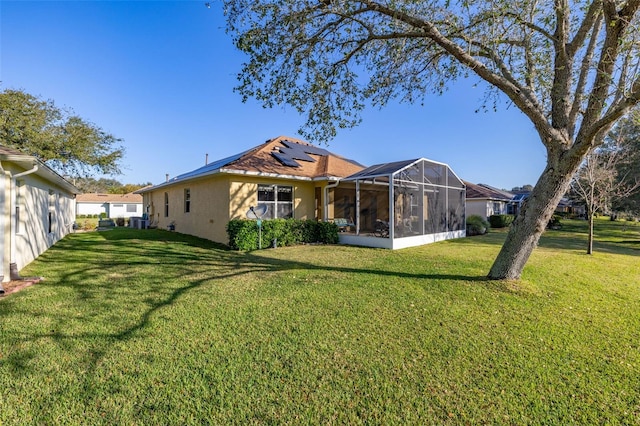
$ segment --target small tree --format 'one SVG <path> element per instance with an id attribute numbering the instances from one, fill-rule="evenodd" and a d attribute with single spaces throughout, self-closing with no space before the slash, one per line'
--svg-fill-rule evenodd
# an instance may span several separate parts
<path id="1" fill-rule="evenodd" d="M 589 228 L 587 254 L 593 254 L 594 222 L 595 215 L 600 212 L 605 213 L 611 212 L 612 202 L 627 197 L 637 189 L 640 183 L 630 178 L 628 174 L 620 174 L 621 166 L 628 162 L 622 147 L 623 141 L 611 139 L 606 145 L 593 151 L 589 154 L 571 182 L 571 188 L 575 197 L 584 202 Z"/>
<path id="2" fill-rule="evenodd" d="M 628 181 L 640 181 L 640 109 L 635 109 L 634 111 L 618 123 L 611 133 L 611 137 L 623 142 L 621 148 L 621 156 L 625 159 L 617 167 L 618 174 L 626 177 Z M 622 211 L 633 212 L 634 215 L 640 216 L 640 191 L 635 191 L 627 196 L 613 200 L 613 207 L 614 211 Z"/>

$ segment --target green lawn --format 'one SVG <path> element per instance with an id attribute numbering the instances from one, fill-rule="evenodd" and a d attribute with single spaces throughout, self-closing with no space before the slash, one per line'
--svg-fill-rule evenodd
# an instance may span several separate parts
<path id="1" fill-rule="evenodd" d="M 640 226 L 601 221 L 596 225 L 596 255 L 585 256 L 586 223 L 567 221 L 561 231 L 548 231 L 526 267 L 521 282 L 492 282 L 484 279 L 506 233 L 502 232 L 397 251 L 337 246 L 303 246 L 247 253 L 230 251 L 206 241 L 161 230 L 119 229 L 70 235 L 22 271 L 22 275 L 43 275 L 47 281 L 0 299 L 0 424 L 178 424 L 640 424 Z"/>

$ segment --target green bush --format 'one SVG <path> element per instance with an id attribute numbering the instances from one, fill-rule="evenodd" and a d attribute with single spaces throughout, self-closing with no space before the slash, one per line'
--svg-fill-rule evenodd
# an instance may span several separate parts
<path id="1" fill-rule="evenodd" d="M 561 216 L 554 214 L 550 220 L 547 226 L 550 229 L 560 229 L 562 226 L 561 220 Z"/>
<path id="2" fill-rule="evenodd" d="M 334 223 L 330 222 L 316 222 L 316 229 L 317 235 L 316 237 L 318 242 L 322 242 L 328 244 L 335 244 L 339 242 L 339 238 L 338 234 L 339 230 L 338 226 Z"/>
<path id="3" fill-rule="evenodd" d="M 490 228 L 504 228 L 510 226 L 514 219 L 514 215 L 501 214 L 499 215 L 491 215 L 489 218 Z"/>
<path id="4" fill-rule="evenodd" d="M 473 215 L 466 218 L 466 236 L 482 235 L 488 232 L 490 225 L 488 221 L 484 218 L 478 215 Z"/>
<path id="5" fill-rule="evenodd" d="M 331 244 L 338 243 L 338 227 L 332 223 L 318 222 L 310 220 L 282 219 L 262 220 L 262 241 L 261 248 L 268 248 L 273 246 L 274 242 L 278 247 L 317 242 Z M 258 249 L 260 235 L 258 226 L 256 221 L 244 220 L 232 220 L 226 225 L 230 248 L 237 250 L 248 251 Z"/>

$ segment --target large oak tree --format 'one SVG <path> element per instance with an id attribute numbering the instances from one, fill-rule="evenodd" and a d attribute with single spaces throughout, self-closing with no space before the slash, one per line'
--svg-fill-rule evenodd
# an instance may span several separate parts
<path id="1" fill-rule="evenodd" d="M 237 89 L 244 97 L 255 97 L 267 106 L 288 103 L 307 116 L 307 122 L 302 133 L 314 140 L 327 140 L 335 135 L 336 129 L 358 125 L 361 111 L 368 105 L 382 106 L 394 99 L 409 102 L 422 102 L 427 95 L 440 92 L 461 77 L 475 76 L 487 83 L 488 95 L 503 94 L 531 120 L 547 153 L 546 166 L 526 203 L 511 227 L 506 240 L 488 275 L 491 279 L 517 279 L 575 173 L 585 157 L 602 140 L 604 134 L 640 99 L 639 0 L 609 1 L 518 0 L 514 1 L 336 0 L 224 0 L 228 29 L 236 45 L 249 56 L 239 75 L 240 83 Z"/>
<path id="2" fill-rule="evenodd" d="M 125 152 L 121 144 L 122 140 L 105 131 L 96 125 L 80 117 L 72 111 L 58 108 L 52 100 L 45 100 L 20 90 L 8 89 L 0 92 L 0 144 L 17 149 L 26 154 L 32 155 L 63 175 L 75 177 L 93 174 L 120 174 L 120 162 Z"/>

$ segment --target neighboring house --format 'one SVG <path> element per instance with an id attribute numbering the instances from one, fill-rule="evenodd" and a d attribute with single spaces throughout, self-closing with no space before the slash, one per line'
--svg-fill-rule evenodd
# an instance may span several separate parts
<path id="1" fill-rule="evenodd" d="M 143 196 L 143 203 L 151 225 L 197 236 L 222 243 L 229 243 L 225 225 L 231 220 L 246 218 L 251 208 L 260 206 L 265 212 L 262 219 L 287 218 L 336 221 L 342 225 L 341 239 L 350 233 L 363 237 L 362 244 L 374 233 L 375 224 L 384 220 L 391 228 L 386 243 L 378 238 L 376 246 L 396 248 L 393 239 L 409 235 L 413 220 L 413 236 L 425 229 L 424 221 L 435 220 L 436 214 L 428 215 L 437 206 L 438 228 L 456 227 L 457 235 L 464 232 L 464 186 L 444 164 L 429 162 L 430 166 L 424 166 L 428 160 L 422 159 L 393 163 L 388 168 L 376 166 L 370 174 L 358 175 L 365 168 L 361 164 L 295 138 L 280 136 L 239 154 L 212 163 L 159 184 L 135 191 Z M 431 201 L 427 202 L 426 191 L 410 195 L 410 188 L 423 186 L 428 177 L 437 182 L 438 188 L 430 192 Z M 394 234 L 394 210 L 403 215 L 404 226 Z M 449 182 L 456 187 L 450 198 L 444 190 Z M 460 216 L 454 221 L 448 211 L 456 210 Z M 461 198 L 461 202 L 454 202 L 453 194 Z M 444 194 L 436 201 L 434 193 Z M 447 232 L 437 239 L 445 239 Z M 418 169 L 420 176 L 413 174 Z"/>
<path id="2" fill-rule="evenodd" d="M 142 196 L 134 193 L 123 194 L 84 193 L 86 194 L 79 194 L 76 199 L 76 213 L 78 216 L 83 215 L 99 215 L 103 214 L 109 218 L 121 218 L 139 217 L 143 215 L 143 209 Z"/>
<path id="3" fill-rule="evenodd" d="M 568 217 L 585 218 L 585 206 L 573 201 L 566 197 L 563 197 L 554 211 Z M 530 195 L 530 191 L 521 191 L 523 190 L 514 192 L 512 199 L 508 206 L 508 214 L 517 215 L 523 204 Z"/>
<path id="4" fill-rule="evenodd" d="M 476 215 L 487 218 L 493 215 L 506 214 L 511 214 L 511 209 L 510 205 L 514 196 L 514 194 L 494 188 L 485 184 L 474 184 L 469 182 L 465 182 L 466 186 L 466 212 L 467 216 Z"/>
<path id="5" fill-rule="evenodd" d="M 75 195 L 78 191 L 74 186 L 34 157 L 23 154 L 18 151 L 0 146 L 0 200 L 0 211 L 2 215 L 0 222 L 0 253 L 2 253 L 2 262 L 0 274 L 3 282 L 18 278 L 17 272 L 70 232 L 72 231 L 75 220 Z"/>

